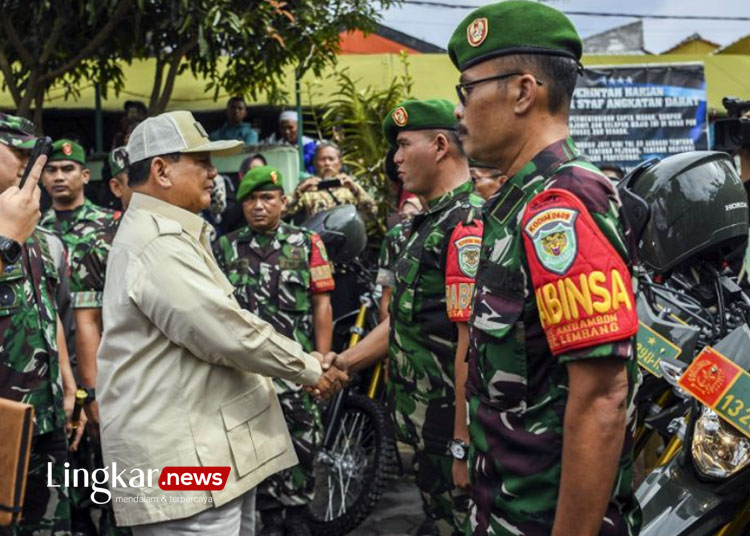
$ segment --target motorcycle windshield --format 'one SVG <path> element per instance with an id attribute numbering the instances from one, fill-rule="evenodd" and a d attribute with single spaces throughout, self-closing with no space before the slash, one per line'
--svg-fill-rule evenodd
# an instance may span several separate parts
<path id="1" fill-rule="evenodd" d="M 719 485 L 699 481 L 689 463 L 684 467 L 679 464 L 679 455 L 667 464 L 652 471 L 636 492 L 636 497 L 641 507 L 643 520 L 640 536 L 685 536 L 697 534 L 711 534 L 729 520 L 724 507 L 725 499 L 712 491 Z"/>

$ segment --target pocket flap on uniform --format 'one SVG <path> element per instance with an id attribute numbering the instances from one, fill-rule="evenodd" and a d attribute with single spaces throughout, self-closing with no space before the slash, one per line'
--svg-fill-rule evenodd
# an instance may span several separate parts
<path id="1" fill-rule="evenodd" d="M 270 407 L 270 394 L 268 390 L 264 388 L 264 384 L 262 383 L 251 390 L 222 405 L 220 409 L 224 423 L 225 429 L 228 431 L 250 420 Z"/>

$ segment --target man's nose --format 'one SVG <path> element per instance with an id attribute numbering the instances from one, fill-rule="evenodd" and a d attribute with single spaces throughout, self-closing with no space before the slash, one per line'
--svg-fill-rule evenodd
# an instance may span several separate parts
<path id="1" fill-rule="evenodd" d="M 463 104 L 459 102 L 456 106 L 454 110 L 454 116 L 459 120 L 463 119 L 464 113 L 464 106 Z"/>

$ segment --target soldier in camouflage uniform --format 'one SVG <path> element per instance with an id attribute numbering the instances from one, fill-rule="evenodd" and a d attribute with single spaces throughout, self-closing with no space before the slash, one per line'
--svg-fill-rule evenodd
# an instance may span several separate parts
<path id="1" fill-rule="evenodd" d="M 408 239 L 411 226 L 411 217 L 394 225 L 385 235 L 382 242 L 378 261 L 378 271 L 376 277 L 376 284 L 381 285 L 382 291 L 380 306 L 380 321 L 382 322 L 388 315 L 390 305 L 390 301 L 395 283 L 395 276 L 393 271 L 395 262 Z"/>
<path id="2" fill-rule="evenodd" d="M 483 207 L 484 232 L 472 314 L 467 391 L 470 420 L 471 522 L 466 534 L 515 536 L 570 535 L 632 536 L 639 533 L 640 512 L 632 490 L 632 436 L 635 424 L 634 398 L 640 379 L 632 348 L 638 325 L 631 272 L 631 255 L 622 221 L 618 218 L 619 199 L 609 180 L 580 154 L 568 133 L 568 109 L 575 85 L 582 45 L 574 26 L 562 13 L 544 4 L 515 0 L 482 7 L 468 16 L 455 31 L 448 47 L 451 60 L 462 71 L 457 114 L 462 142 L 469 156 L 507 172 L 510 181 Z"/>
<path id="3" fill-rule="evenodd" d="M 37 231 L 25 241 L 16 259 L 3 258 L 5 267 L 0 277 L 0 397 L 31 404 L 35 411 L 32 448 L 22 520 L 17 526 L 0 529 L 2 535 L 50 534 L 61 535 L 70 534 L 70 505 L 67 487 L 63 485 L 64 467 L 68 449 L 66 427 L 69 422 L 76 387 L 68 359 L 65 338 L 59 322 L 55 300 L 59 283 L 58 272 L 45 235 Z M 0 192 L 16 185 L 34 142 L 32 123 L 24 119 L 0 113 Z M 47 487 L 48 474 L 55 487 Z"/>
<path id="4" fill-rule="evenodd" d="M 390 144 L 399 146 L 394 158 L 406 189 L 424 197 L 428 203 L 423 213 L 417 214 L 411 224 L 409 237 L 394 264 L 394 288 L 389 317 L 356 346 L 336 357 L 335 365 L 351 370 L 362 368 L 388 353 L 389 361 L 388 403 L 393 416 L 397 438 L 415 448 L 416 478 L 427 518 L 417 534 L 460 534 L 466 518 L 468 477 L 464 452 L 467 439 L 465 404 L 456 405 L 456 397 L 463 399 L 469 314 L 482 230 L 479 218 L 482 199 L 473 193 L 466 159 L 456 138 L 452 104 L 448 100 L 406 101 L 392 110 L 384 123 L 384 132 Z"/>
<path id="5" fill-rule="evenodd" d="M 249 225 L 219 239 L 214 248 L 215 257 L 235 289 L 235 295 L 241 306 L 269 323 L 280 333 L 299 342 L 305 351 L 329 352 L 331 343 L 332 321 L 330 293 L 334 285 L 325 247 L 317 234 L 280 221 L 281 213 L 286 202 L 283 192 L 281 173 L 269 166 L 260 166 L 247 172 L 240 184 L 237 196 Z M 300 464 L 277 474 L 258 486 L 257 505 L 264 527 L 262 534 L 310 534 L 301 516 L 305 506 L 311 501 L 314 488 L 313 467 L 314 456 L 322 440 L 322 422 L 318 408 L 301 386 L 276 378 L 274 383 Z"/>
<path id="6" fill-rule="evenodd" d="M 90 178 L 83 147 L 72 140 L 62 139 L 55 142 L 42 176 L 42 181 L 52 200 L 53 206 L 42 218 L 40 225 L 53 232 L 61 238 L 67 249 L 71 272 L 70 285 L 77 326 L 76 354 L 78 361 L 78 370 L 82 387 L 92 392 L 96 382 L 96 355 L 101 334 L 101 317 L 103 278 L 107 255 L 113 234 L 113 221 L 119 219 L 120 213 L 99 207 L 84 197 L 84 187 Z M 98 426 L 98 411 L 93 392 L 85 408 L 93 426 Z"/>

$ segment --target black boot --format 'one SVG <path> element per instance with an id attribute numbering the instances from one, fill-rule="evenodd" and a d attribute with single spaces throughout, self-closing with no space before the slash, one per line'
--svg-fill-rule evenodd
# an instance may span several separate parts
<path id="1" fill-rule="evenodd" d="M 262 524 L 262 529 L 258 532 L 258 536 L 285 536 L 284 523 L 283 509 L 279 508 L 260 510 L 260 516 Z"/>
<path id="2" fill-rule="evenodd" d="M 286 520 L 285 527 L 287 536 L 312 536 L 312 535 L 307 523 L 306 510 L 306 506 L 296 506 L 294 507 L 287 507 L 286 512 Z"/>

